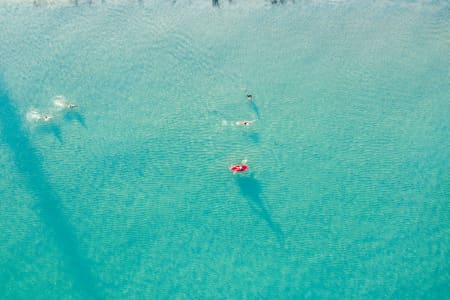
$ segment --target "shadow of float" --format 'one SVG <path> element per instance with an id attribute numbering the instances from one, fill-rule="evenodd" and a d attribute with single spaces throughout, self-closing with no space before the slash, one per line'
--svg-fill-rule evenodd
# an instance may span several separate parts
<path id="1" fill-rule="evenodd" d="M 5 82 L 2 73 L 0 73 L 0 122 L 1 134 L 0 138 L 11 150 L 13 159 L 16 166 L 19 171 L 26 179 L 28 188 L 37 200 L 36 206 L 38 215 L 41 220 L 52 233 L 54 238 L 55 243 L 60 250 L 64 259 L 65 266 L 72 277 L 74 285 L 81 295 L 81 299 L 103 299 L 98 290 L 96 277 L 92 272 L 88 260 L 80 253 L 79 244 L 75 235 L 75 230 L 67 220 L 64 214 L 61 202 L 45 174 L 41 158 L 38 152 L 34 147 L 22 125 L 22 121 L 18 112 L 12 101 L 9 97 Z"/>
<path id="2" fill-rule="evenodd" d="M 265 221 L 276 236 L 280 243 L 283 244 L 284 242 L 284 235 L 278 223 L 274 222 L 269 212 L 265 206 L 260 196 L 262 190 L 261 183 L 251 175 L 252 176 L 238 176 L 236 179 L 238 185 L 243 196 L 248 199 L 251 209 L 256 213 Z"/>

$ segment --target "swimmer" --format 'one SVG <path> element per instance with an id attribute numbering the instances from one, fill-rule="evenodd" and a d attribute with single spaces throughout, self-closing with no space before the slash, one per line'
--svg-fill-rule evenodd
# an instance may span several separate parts
<path id="1" fill-rule="evenodd" d="M 46 122 L 50 120 L 52 117 L 53 116 L 49 115 L 43 114 L 45 115 L 41 115 L 40 118 Z"/>
<path id="2" fill-rule="evenodd" d="M 28 121 L 37 121 L 42 120 L 46 122 L 53 118 L 54 117 L 48 114 L 42 114 L 34 110 L 33 110 L 29 112 L 28 112 L 26 116 Z"/>
<path id="3" fill-rule="evenodd" d="M 243 172 L 248 170 L 250 166 L 246 165 L 247 161 L 247 159 L 245 159 L 241 161 L 241 163 L 234 165 L 229 168 L 233 173 L 233 174 L 237 174 L 239 172 Z"/>
<path id="4" fill-rule="evenodd" d="M 66 97 L 61 95 L 60 95 L 53 97 L 53 104 L 55 105 L 58 110 L 68 109 L 72 109 L 78 107 L 78 106 L 68 102 Z"/>
<path id="5" fill-rule="evenodd" d="M 236 125 L 247 126 L 248 126 L 256 120 L 249 121 L 247 120 L 244 120 L 236 122 Z"/>
<path id="6" fill-rule="evenodd" d="M 247 94 L 247 98 L 250 102 L 251 101 L 253 100 L 253 96 L 251 94 Z"/>

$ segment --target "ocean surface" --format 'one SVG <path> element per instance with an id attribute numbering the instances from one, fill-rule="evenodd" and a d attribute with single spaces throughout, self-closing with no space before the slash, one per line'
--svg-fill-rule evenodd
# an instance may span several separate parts
<path id="1" fill-rule="evenodd" d="M 450 299 L 450 4 L 446 1 L 291 1 L 273 6 L 269 1 L 221 1 L 217 7 L 209 1 L 89 1 L 36 3 L 5 0 L 0 2 L 0 299 Z M 246 159 L 250 171 L 234 175 L 228 168 Z M 235 124 L 241 120 L 255 121 L 246 127 Z M 52 117 L 49 121 L 42 120 L 45 113 Z M 78 107 L 65 109 L 70 102 Z"/>

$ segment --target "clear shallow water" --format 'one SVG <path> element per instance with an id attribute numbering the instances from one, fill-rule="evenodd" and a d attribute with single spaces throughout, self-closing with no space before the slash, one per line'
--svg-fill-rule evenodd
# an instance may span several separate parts
<path id="1" fill-rule="evenodd" d="M 313 2 L 273 6 L 263 2 L 226 4 L 215 10 L 209 1 L 166 3 L 162 1 L 140 5 L 125 2 L 101 5 L 60 5 L 37 7 L 25 4 L 0 4 L 0 136 L 0 296 L 5 299 L 166 298 L 396 298 L 444 299 L 449 293 L 449 123 L 449 5 L 444 2 Z M 55 112 L 51 99 L 60 94 L 81 107 L 71 113 Z M 242 176 L 229 174 L 228 167 L 247 157 L 251 172 Z M 29 122 L 25 116 L 32 110 L 54 113 L 51 122 Z M 241 119 L 259 119 L 247 129 L 232 124 Z M 244 96 L 251 92 L 255 99 L 253 107 Z"/>

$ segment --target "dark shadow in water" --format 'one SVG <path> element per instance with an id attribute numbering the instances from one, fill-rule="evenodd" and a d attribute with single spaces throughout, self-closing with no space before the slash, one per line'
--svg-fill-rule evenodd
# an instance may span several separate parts
<path id="1" fill-rule="evenodd" d="M 63 143 L 62 133 L 60 128 L 57 124 L 51 123 L 47 124 L 42 124 L 42 126 L 38 127 L 37 131 L 40 132 L 42 132 L 46 134 L 50 134 L 54 136 L 60 143 Z"/>
<path id="2" fill-rule="evenodd" d="M 220 5 L 219 0 L 212 0 L 212 5 L 216 7 L 219 7 Z M 232 0 L 228 0 L 229 3 L 232 3 Z"/>
<path id="3" fill-rule="evenodd" d="M 59 126 L 55 124 L 50 124 L 50 129 L 53 135 L 58 139 L 60 143 L 63 143 L 62 135 L 61 130 Z"/>
<path id="4" fill-rule="evenodd" d="M 248 100 L 250 108 L 253 110 L 258 120 L 259 118 L 260 120 L 260 115 L 258 106 L 256 104 L 253 100 L 249 101 Z"/>
<path id="5" fill-rule="evenodd" d="M 78 112 L 71 110 L 73 111 L 69 111 L 64 114 L 64 120 L 68 122 L 76 121 L 77 122 L 82 126 L 85 128 L 87 128 L 84 116 Z"/>
<path id="6" fill-rule="evenodd" d="M 260 141 L 260 136 L 258 132 L 249 132 L 247 133 L 246 133 L 248 137 L 251 141 L 255 143 L 259 143 Z"/>
<path id="7" fill-rule="evenodd" d="M 249 200 L 249 203 L 252 209 L 265 221 L 276 236 L 280 243 L 284 245 L 284 236 L 279 224 L 273 221 L 271 216 L 264 204 L 260 196 L 262 190 L 260 182 L 252 176 L 241 176 L 238 173 L 236 180 L 239 187 L 243 196 Z"/>
<path id="8" fill-rule="evenodd" d="M 22 121 L 18 112 L 12 101 L 9 97 L 6 86 L 1 73 L 0 74 L 0 122 L 1 134 L 0 139 L 4 141 L 11 149 L 14 161 L 20 173 L 26 178 L 28 187 L 37 200 L 36 206 L 38 215 L 42 221 L 53 234 L 56 246 L 59 248 L 64 258 L 64 262 L 69 274 L 72 276 L 75 289 L 80 292 L 82 299 L 103 299 L 98 290 L 96 277 L 92 272 L 88 260 L 81 254 L 79 248 L 80 246 L 75 235 L 75 230 L 67 220 L 62 207 L 61 202 L 45 174 L 41 158 L 38 152 L 34 147 L 22 125 Z"/>
<path id="9" fill-rule="evenodd" d="M 286 2 L 286 0 L 271 0 L 271 4 L 285 4 Z M 295 0 L 292 0 L 293 3 L 295 3 Z"/>

